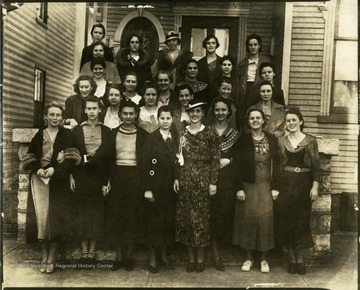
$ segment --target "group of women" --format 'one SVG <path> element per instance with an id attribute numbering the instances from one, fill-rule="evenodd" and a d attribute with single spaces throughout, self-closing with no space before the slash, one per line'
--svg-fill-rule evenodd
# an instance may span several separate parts
<path id="1" fill-rule="evenodd" d="M 47 126 L 36 134 L 22 163 L 23 168 L 31 170 L 31 190 L 28 201 L 28 238 L 39 240 L 42 248 L 41 273 L 55 272 L 56 242 L 66 239 L 78 240 L 81 246 L 81 257 L 78 265 L 95 264 L 97 243 L 101 241 L 116 249 L 117 255 L 111 269 L 117 270 L 123 267 L 130 272 L 134 267 L 133 250 L 135 245 L 142 244 L 149 247 L 149 271 L 157 274 L 160 264 L 169 271 L 175 268 L 174 262 L 167 255 L 167 248 L 177 242 L 186 245 L 188 257 L 186 272 L 204 272 L 205 248 L 209 246 L 214 267 L 220 271 L 225 271 L 218 245 L 235 244 L 247 252 L 241 269 L 248 272 L 253 267 L 255 251 L 260 251 L 260 271 L 266 273 L 271 271 L 266 254 L 278 244 L 289 254 L 289 273 L 305 274 L 306 268 L 303 259 L 303 250 L 313 245 L 310 229 L 311 201 L 318 196 L 319 156 L 315 138 L 303 133 L 304 118 L 298 109 L 284 110 L 284 95 L 273 83 L 273 65 L 260 55 L 262 45 L 260 36 L 250 34 L 246 43 L 249 56 L 241 60 L 237 69 L 229 56 L 219 57 L 215 52 L 220 44 L 214 34 L 205 38 L 203 45 L 207 55 L 198 62 L 191 58 L 193 53 L 177 48 L 181 38 L 174 32 L 167 33 L 167 49 L 160 51 L 155 64 L 155 80 L 151 79 L 151 69 L 144 66 L 149 54 L 140 47 L 142 42 L 139 36 L 131 35 L 128 48 L 119 51 L 117 57 L 118 79 L 107 53 L 108 49 L 100 40 L 106 35 L 102 24 L 95 24 L 92 30 L 94 43 L 83 50 L 82 71 L 88 63 L 93 75 L 81 74 L 74 84 L 75 95 L 65 100 L 65 111 L 59 104 L 51 103 L 46 106 L 44 116 Z M 97 58 L 98 51 L 103 58 Z"/>

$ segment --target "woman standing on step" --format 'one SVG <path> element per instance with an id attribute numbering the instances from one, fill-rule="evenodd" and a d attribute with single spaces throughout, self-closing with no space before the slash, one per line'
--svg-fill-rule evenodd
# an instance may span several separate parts
<path id="1" fill-rule="evenodd" d="M 235 171 L 238 172 L 237 199 L 235 210 L 233 244 L 237 245 L 246 250 L 246 259 L 241 268 L 245 272 L 249 271 L 253 267 L 254 259 L 254 251 L 261 251 L 261 272 L 266 273 L 271 271 L 267 259 L 267 254 L 269 250 L 274 248 L 273 202 L 278 196 L 279 161 L 277 143 L 276 138 L 262 130 L 265 124 L 265 114 L 259 109 L 253 108 L 248 111 L 245 119 L 251 131 L 240 138 L 240 149 L 239 159 L 237 165 L 240 167 Z"/>
<path id="2" fill-rule="evenodd" d="M 70 199 L 68 187 L 64 186 L 68 182 L 70 169 L 71 164 L 65 161 L 64 152 L 71 144 L 71 134 L 70 130 L 59 127 L 63 119 L 64 111 L 63 107 L 56 103 L 50 103 L 45 108 L 44 118 L 47 123 L 47 127 L 38 131 L 32 140 L 27 154 L 22 162 L 21 167 L 26 170 L 31 169 L 30 182 L 30 191 L 28 197 L 26 236 L 28 242 L 38 239 L 41 245 L 42 257 L 40 268 L 40 273 L 53 273 L 55 270 L 56 248 L 58 242 L 64 238 L 67 233 L 67 227 L 71 223 L 69 219 L 70 213 L 69 211 L 70 207 L 69 203 Z"/>
<path id="3" fill-rule="evenodd" d="M 318 185 L 320 178 L 320 170 L 318 146 L 315 138 L 302 132 L 304 125 L 304 120 L 301 112 L 297 109 L 289 109 L 285 114 L 285 118 L 286 128 L 289 134 L 278 139 L 282 169 L 281 174 L 280 195 L 277 202 L 276 213 L 276 232 L 279 239 L 279 244 L 288 252 L 290 260 L 288 271 L 292 274 L 297 273 L 301 275 L 306 274 L 306 269 L 303 257 L 304 249 L 314 246 L 310 226 L 311 204 L 318 196 Z"/>

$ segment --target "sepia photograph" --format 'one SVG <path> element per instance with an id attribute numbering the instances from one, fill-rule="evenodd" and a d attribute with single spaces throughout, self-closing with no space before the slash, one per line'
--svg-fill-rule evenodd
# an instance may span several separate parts
<path id="1" fill-rule="evenodd" d="M 1 111 L 2 160 L 1 205 L 2 289 L 73 288 L 170 288 L 307 289 L 358 290 L 358 174 L 359 120 L 358 0 L 197 2 L 192 1 L 40 2 L 14 2 L 2 0 Z"/>

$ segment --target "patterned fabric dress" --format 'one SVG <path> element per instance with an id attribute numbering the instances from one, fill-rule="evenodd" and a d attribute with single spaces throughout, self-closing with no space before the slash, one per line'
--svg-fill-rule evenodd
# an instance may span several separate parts
<path id="1" fill-rule="evenodd" d="M 210 209 L 209 184 L 215 185 L 217 181 L 220 153 L 218 141 L 215 133 L 211 127 L 206 127 L 202 130 L 195 134 L 191 134 L 187 129 L 181 135 L 180 144 L 184 158 L 184 165 L 180 167 L 177 173 L 180 188 L 176 206 L 176 215 L 175 228 L 176 226 L 175 240 L 190 246 L 197 247 L 207 246 L 210 242 Z"/>

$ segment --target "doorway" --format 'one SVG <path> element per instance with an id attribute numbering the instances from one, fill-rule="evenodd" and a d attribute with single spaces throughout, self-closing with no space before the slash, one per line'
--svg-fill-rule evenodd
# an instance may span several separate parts
<path id="1" fill-rule="evenodd" d="M 193 53 L 193 57 L 197 60 L 205 56 L 205 50 L 202 46 L 202 42 L 208 34 L 213 34 L 218 38 L 220 45 L 216 52 L 221 57 L 225 55 L 229 55 L 237 62 L 236 55 L 237 57 L 238 35 L 238 17 L 206 17 L 186 16 L 182 16 L 182 23 L 181 31 L 182 41 L 182 48 L 190 49 Z"/>

